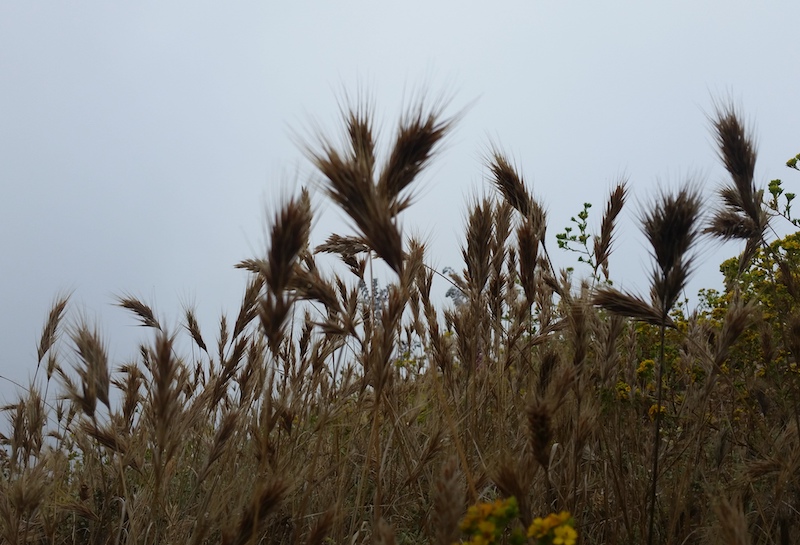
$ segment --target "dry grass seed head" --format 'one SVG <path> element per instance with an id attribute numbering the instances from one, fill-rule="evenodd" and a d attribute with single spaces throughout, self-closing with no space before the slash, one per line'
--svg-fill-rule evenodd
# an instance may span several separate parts
<path id="1" fill-rule="evenodd" d="M 457 457 L 451 457 L 445 464 L 439 477 L 435 482 L 432 497 L 433 502 L 432 525 L 434 537 L 439 545 L 450 545 L 458 540 L 459 534 L 459 521 L 464 512 L 466 497 L 465 486 L 458 465 Z"/>
<path id="2" fill-rule="evenodd" d="M 420 102 L 417 106 L 411 107 L 401 119 L 389 157 L 383 168 L 377 183 L 377 191 L 389 200 L 392 213 L 396 214 L 408 207 L 412 201 L 411 196 L 400 200 L 400 195 L 416 178 L 434 156 L 440 143 L 449 132 L 459 117 L 443 118 L 443 109 L 447 103 L 440 104 L 430 110 L 426 110 Z"/>
<path id="3" fill-rule="evenodd" d="M 740 239 L 744 239 L 748 240 L 752 238 L 757 237 L 760 233 L 758 226 L 748 217 L 743 217 L 740 213 L 727 209 L 724 208 L 717 210 L 704 231 L 704 233 L 712 234 L 725 240 Z M 723 195 L 730 189 L 722 189 L 720 192 L 726 202 L 731 202 Z"/>
<path id="4" fill-rule="evenodd" d="M 617 341 L 623 332 L 624 326 L 624 320 L 620 315 L 612 314 L 606 319 L 600 321 L 601 339 L 600 355 L 601 359 L 601 365 L 600 374 L 601 378 L 605 383 L 611 377 L 618 368 L 620 357 L 617 347 Z"/>
<path id="5" fill-rule="evenodd" d="M 245 260 L 237 264 L 237 268 L 242 268 L 264 277 L 264 282 L 268 289 L 257 302 L 256 306 L 262 329 L 268 340 L 273 353 L 277 354 L 280 347 L 284 327 L 294 299 L 284 293 L 289 289 L 295 270 L 295 264 L 302 252 L 307 247 L 312 217 L 310 199 L 307 190 L 303 189 L 299 198 L 291 198 L 277 214 L 271 229 L 270 246 L 266 260 L 260 259 Z"/>
<path id="6" fill-rule="evenodd" d="M 658 266 L 658 272 L 666 277 L 673 271 L 680 270 L 684 274 L 688 274 L 691 257 L 687 254 L 700 233 L 699 224 L 701 202 L 697 190 L 690 187 L 684 187 L 675 194 L 662 194 L 645 213 L 642 222 L 644 233 L 653 250 L 653 255 Z M 682 282 L 677 283 L 682 288 L 686 280 L 681 276 Z"/>
<path id="7" fill-rule="evenodd" d="M 540 396 L 544 395 L 550 384 L 555 370 L 558 366 L 560 361 L 559 355 L 557 351 L 547 348 L 549 349 L 545 349 L 540 361 L 537 386 L 537 391 Z"/>
<path id="8" fill-rule="evenodd" d="M 731 348 L 752 321 L 753 315 L 755 308 L 755 301 L 751 301 L 744 303 L 740 298 L 736 298 L 729 305 L 724 320 L 721 333 L 717 340 L 717 345 L 714 357 L 714 363 L 718 366 L 723 364 L 727 358 Z"/>
<path id="9" fill-rule="evenodd" d="M 208 353 L 207 347 L 204 341 L 193 309 L 191 308 L 185 308 L 185 322 L 184 326 L 189 333 L 196 345 L 205 352 Z"/>
<path id="10" fill-rule="evenodd" d="M 96 405 L 96 400 L 100 400 L 105 406 L 110 407 L 109 400 L 110 376 L 108 366 L 108 361 L 105 348 L 96 330 L 91 330 L 83 323 L 72 333 L 71 337 L 81 361 L 78 373 L 81 379 L 83 391 L 83 400 L 81 404 L 85 411 L 88 407 L 87 416 L 93 417 Z"/>
<path id="11" fill-rule="evenodd" d="M 718 105 L 713 123 L 721 161 L 731 176 L 731 182 L 721 187 L 718 192 L 722 202 L 704 231 L 725 240 L 736 239 L 747 239 L 747 246 L 740 259 L 740 273 L 752 257 L 769 223 L 769 214 L 762 205 L 763 197 L 763 190 L 756 190 L 754 182 L 754 172 L 756 160 L 755 144 L 742 123 L 735 109 L 731 104 Z"/>
<path id="12" fill-rule="evenodd" d="M 749 535 L 747 519 L 744 512 L 741 500 L 737 498 L 732 501 L 725 497 L 721 497 L 712 505 L 714 513 L 717 515 L 719 527 L 718 543 L 728 545 L 748 545 L 751 541 Z"/>
<path id="13" fill-rule="evenodd" d="M 733 105 L 718 105 L 713 123 L 715 130 L 720 159 L 731 177 L 736 193 L 736 206 L 758 225 L 762 218 L 761 200 L 754 184 L 754 173 L 757 155 L 753 139 L 748 134 Z"/>
<path id="14" fill-rule="evenodd" d="M 529 307 L 535 303 L 537 290 L 536 270 L 539 244 L 539 238 L 534 225 L 529 221 L 525 220 L 518 226 L 517 233 L 517 238 L 519 258 L 519 279 L 523 289 Z"/>
<path id="15" fill-rule="evenodd" d="M 491 156 L 488 161 L 490 170 L 492 175 L 492 181 L 507 202 L 512 206 L 524 217 L 529 217 L 532 213 L 536 203 L 526 188 L 521 177 L 518 174 L 516 170 L 506 158 L 503 154 L 496 150 L 491 153 Z"/>
<path id="16" fill-rule="evenodd" d="M 596 269 L 601 268 L 605 279 L 609 280 L 609 274 L 608 261 L 611 253 L 614 240 L 614 229 L 616 220 L 620 213 L 624 205 L 627 194 L 627 180 L 622 180 L 614 189 L 611 193 L 601 224 L 600 235 L 594 239 L 594 256 Z"/>
<path id="17" fill-rule="evenodd" d="M 124 420 L 129 431 L 133 423 L 134 417 L 140 405 L 142 399 L 141 392 L 141 387 L 144 381 L 144 376 L 139 367 L 134 363 L 122 365 L 119 371 L 125 377 L 119 382 L 114 383 L 123 393 L 122 412 Z"/>
<path id="18" fill-rule="evenodd" d="M 293 272 L 294 264 L 300 253 L 307 245 L 311 226 L 312 214 L 309 194 L 307 190 L 303 189 L 299 198 L 290 199 L 282 208 L 275 217 L 271 230 L 270 247 L 268 254 L 268 266 L 266 280 L 267 285 L 273 293 L 280 294 L 286 289 Z"/>
<path id="19" fill-rule="evenodd" d="M 128 440 L 114 430 L 110 429 L 110 426 L 99 427 L 95 424 L 87 421 L 83 421 L 80 426 L 80 431 L 88 436 L 93 438 L 97 443 L 115 452 L 123 454 L 127 453 L 128 449 Z"/>
<path id="20" fill-rule="evenodd" d="M 66 308 L 70 295 L 64 295 L 57 298 L 52 306 L 46 323 L 43 329 L 38 347 L 37 348 L 38 363 L 41 363 L 44 356 L 54 344 L 57 338 L 58 328 Z M 48 371 L 48 378 L 51 376 Z"/>
<path id="21" fill-rule="evenodd" d="M 200 483 L 207 477 L 211 467 L 223 454 L 227 445 L 238 427 L 240 415 L 237 411 L 229 411 L 223 416 L 220 424 L 211 443 L 206 460 L 197 475 L 197 482 Z"/>
<path id="22" fill-rule="evenodd" d="M 160 484 L 164 466 L 173 456 L 178 447 L 183 430 L 179 417 L 183 410 L 181 395 L 186 377 L 181 371 L 179 362 L 173 355 L 174 338 L 161 331 L 157 336 L 153 350 L 151 367 L 152 381 L 148 389 L 149 398 L 146 411 L 149 427 L 155 434 L 153 451 L 156 476 L 156 482 Z"/>
<path id="23" fill-rule="evenodd" d="M 513 208 L 507 201 L 503 200 L 494 204 L 493 213 L 494 239 L 492 244 L 493 262 L 494 268 L 500 270 L 506 257 L 505 244 L 511 233 Z"/>
<path id="24" fill-rule="evenodd" d="M 425 110 L 421 104 L 415 108 L 411 108 L 401 121 L 388 159 L 378 180 L 374 181 L 373 169 L 374 153 L 368 112 L 351 110 L 346 116 L 352 151 L 346 155 L 340 154 L 330 142 L 322 138 L 320 152 L 307 148 L 308 156 L 326 179 L 326 192 L 349 216 L 361 233 L 363 239 L 395 272 L 400 273 L 403 261 L 402 240 L 396 220 L 397 214 L 410 205 L 411 197 L 401 198 L 401 194 L 414 180 L 434 155 L 437 145 L 452 126 L 454 118 L 441 120 L 441 109 Z"/>
<path id="25" fill-rule="evenodd" d="M 408 243 L 408 249 L 404 256 L 405 262 L 403 274 L 401 278 L 401 284 L 402 288 L 409 298 L 414 298 L 418 296 L 417 291 L 413 288 L 425 267 L 424 259 L 425 257 L 426 245 L 421 241 L 412 237 Z"/>
<path id="26" fill-rule="evenodd" d="M 462 249 L 462 254 L 467 267 L 465 276 L 469 287 L 469 293 L 476 295 L 482 292 L 488 279 L 490 268 L 491 246 L 493 231 L 493 224 L 492 203 L 486 198 L 474 204 L 470 213 L 467 230 L 467 247 Z"/>
<path id="27" fill-rule="evenodd" d="M 254 493 L 250 504 L 242 513 L 233 535 L 223 539 L 223 543 L 227 545 L 245 545 L 258 543 L 261 539 L 260 535 L 264 528 L 265 521 L 283 500 L 289 489 L 289 484 L 284 480 L 276 478 L 258 487 Z"/>
<path id="28" fill-rule="evenodd" d="M 593 303 L 609 312 L 620 316 L 627 317 L 653 325 L 662 325 L 664 318 L 662 312 L 643 300 L 637 296 L 620 291 L 612 288 L 604 287 L 597 290 L 593 298 Z M 668 326 L 674 327 L 672 320 L 667 315 L 666 322 Z"/>
<path id="29" fill-rule="evenodd" d="M 325 511 L 318 517 L 310 531 L 305 541 L 306 545 L 323 545 L 337 517 L 338 507 L 334 506 Z"/>
<path id="30" fill-rule="evenodd" d="M 10 485 L 10 489 L 8 492 L 7 501 L 13 509 L 17 511 L 19 518 L 15 518 L 13 524 L 15 527 L 19 525 L 20 519 L 30 517 L 42 503 L 48 490 L 47 481 L 47 464 L 40 463 L 26 470 L 16 479 Z M 10 519 L 11 517 L 4 514 L 3 518 Z"/>
<path id="31" fill-rule="evenodd" d="M 330 282 L 322 278 L 317 270 L 310 270 L 298 264 L 295 268 L 295 272 L 289 286 L 301 300 L 317 301 L 325 306 L 327 315 L 329 316 L 339 314 L 341 310 L 336 290 Z"/>
<path id="32" fill-rule="evenodd" d="M 509 458 L 504 457 L 492 475 L 492 480 L 500 491 L 504 497 L 516 497 L 519 507 L 520 517 L 526 527 L 531 523 L 531 517 L 530 502 L 528 497 L 528 493 L 531 488 L 533 473 L 529 471 L 520 471 L 520 469 L 527 470 L 524 463 L 518 463 L 512 462 Z"/>
<path id="33" fill-rule="evenodd" d="M 265 276 L 256 274 L 252 276 L 248 282 L 242 301 L 233 330 L 233 337 L 238 337 L 244 330 L 258 315 L 257 308 L 258 297 L 265 284 Z"/>
<path id="34" fill-rule="evenodd" d="M 330 234 L 325 243 L 318 245 L 314 250 L 315 253 L 333 253 L 341 255 L 343 259 L 347 257 L 352 257 L 361 253 L 368 253 L 370 250 L 369 246 L 359 237 L 341 236 L 337 234 Z"/>
<path id="35" fill-rule="evenodd" d="M 625 316 L 656 325 L 673 325 L 668 313 L 685 287 L 692 268 L 693 257 L 688 253 L 699 235 L 700 198 L 696 190 L 686 186 L 674 194 L 662 194 L 644 215 L 643 221 L 643 230 L 652 247 L 652 253 L 656 263 L 652 276 L 651 295 L 652 305 L 647 303 L 639 297 L 606 287 L 597 290 L 594 297 L 594 304 L 602 307 L 614 314 Z"/>
<path id="36" fill-rule="evenodd" d="M 151 307 L 142 302 L 138 299 L 130 295 L 118 297 L 118 306 L 126 309 L 134 313 L 140 321 L 142 326 L 154 328 L 158 330 L 162 329 Z"/>
<path id="37" fill-rule="evenodd" d="M 529 403 L 526 409 L 527 425 L 528 435 L 532 452 L 534 457 L 541 466 L 546 470 L 549 468 L 550 458 L 550 444 L 553 438 L 552 421 L 552 411 L 548 403 L 536 398 Z"/>
<path id="38" fill-rule="evenodd" d="M 342 112 L 347 130 L 348 141 L 351 149 L 351 159 L 359 168 L 368 179 L 372 179 L 375 163 L 375 146 L 372 125 L 373 113 L 369 101 L 365 101 L 355 108 L 344 108 Z"/>
<path id="39" fill-rule="evenodd" d="M 587 314 L 589 310 L 584 299 L 574 299 L 569 306 L 569 314 L 568 316 L 573 336 L 573 364 L 580 373 L 588 353 L 590 332 Z"/>

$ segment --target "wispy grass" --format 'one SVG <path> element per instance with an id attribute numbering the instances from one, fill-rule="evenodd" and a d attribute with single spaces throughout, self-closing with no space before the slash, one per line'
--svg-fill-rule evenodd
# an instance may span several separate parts
<path id="1" fill-rule="evenodd" d="M 427 245 L 402 233 L 397 216 L 413 202 L 413 186 L 454 123 L 438 109 L 409 109 L 387 144 L 384 161 L 378 151 L 370 110 L 359 106 L 344 113 L 345 147 L 336 147 L 325 137 L 307 151 L 331 199 L 348 215 L 356 232 L 311 240 L 312 211 L 306 191 L 284 202 L 271 221 L 269 251 L 237 264 L 251 274 L 233 321 L 221 315 L 215 334 L 203 330 L 194 308 L 184 308 L 181 329 L 168 332 L 150 304 L 126 294 L 117 301 L 151 335 L 133 358 L 111 362 L 101 331 L 70 316 L 68 296 L 58 297 L 45 321 L 34 364 L 46 366 L 44 395 L 38 385 L 4 408 L 10 433 L 0 439 L 0 541 L 11 543 L 253 543 L 453 543 L 464 537 L 459 526 L 470 505 L 515 496 L 513 530 L 532 527 L 546 514 L 569 510 L 573 515 L 547 519 L 577 529 L 582 543 L 799 543 L 800 449 L 797 389 L 798 272 L 788 253 L 765 250 L 767 217 L 754 178 L 755 147 L 734 110 L 721 107 L 714 122 L 722 160 L 731 175 L 705 231 L 745 243 L 726 294 L 709 295 L 704 306 L 692 312 L 679 302 L 694 266 L 702 212 L 696 185 L 655 196 L 641 218 L 654 262 L 649 295 L 626 294 L 612 287 L 614 233 L 631 185 L 622 181 L 612 189 L 592 245 L 594 259 L 587 279 L 554 268 L 547 252 L 545 207 L 529 192 L 518 170 L 498 151 L 486 159 L 497 197 L 477 199 L 466 212 L 462 270 L 446 277 L 431 268 Z M 752 265 L 785 255 L 773 271 L 778 295 L 753 292 Z M 397 274 L 383 290 L 371 290 L 370 260 L 383 259 Z M 316 253 L 338 254 L 346 268 L 338 274 L 317 267 Z M 439 280 L 459 294 L 458 304 L 440 304 L 431 293 Z M 181 334 L 192 348 L 182 354 Z"/>

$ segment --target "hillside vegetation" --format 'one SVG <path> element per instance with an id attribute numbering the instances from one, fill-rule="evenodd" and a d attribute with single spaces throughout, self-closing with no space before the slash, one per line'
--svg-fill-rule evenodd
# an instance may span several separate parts
<path id="1" fill-rule="evenodd" d="M 486 158 L 496 197 L 476 199 L 468 209 L 461 271 L 441 274 L 429 267 L 425 242 L 402 236 L 397 216 L 413 203 L 413 184 L 455 121 L 420 105 L 403 116 L 380 161 L 369 111 L 358 106 L 344 114 L 344 140 L 324 139 L 306 149 L 330 199 L 350 217 L 354 235 L 332 234 L 316 248 L 308 241 L 313 211 L 306 191 L 285 202 L 271 221 L 268 253 L 237 264 L 251 274 L 235 319 L 222 318 L 214 334 L 200 330 L 193 308 L 186 309 L 181 331 L 167 331 L 146 302 L 127 297 L 118 301 L 153 333 L 132 361 L 110 362 L 99 331 L 83 322 L 66 320 L 68 297 L 58 298 L 46 320 L 38 350 L 37 379 L 20 401 L 3 408 L 11 429 L 0 450 L 0 541 L 5 543 L 102 544 L 438 544 L 468 543 L 702 544 L 800 544 L 800 237 L 774 237 L 771 222 L 790 221 L 792 197 L 776 179 L 765 192 L 754 184 L 756 149 L 734 109 L 720 106 L 712 122 L 720 158 L 730 175 L 707 215 L 695 185 L 653 195 L 640 220 L 651 251 L 648 294 L 617 291 L 609 265 L 616 221 L 624 211 L 628 187 L 623 180 L 611 190 L 597 234 L 588 232 L 588 205 L 556 239 L 561 250 L 577 251 L 581 262 L 575 272 L 554 269 L 546 242 L 547 216 L 512 164 L 498 149 Z M 696 263 L 696 242 L 705 236 L 726 239 L 740 256 L 723 264 L 726 289 L 702 291 L 700 308 L 690 311 L 680 300 Z M 370 272 L 378 259 L 390 267 L 394 281 L 378 290 Z M 344 263 L 340 275 L 316 266 L 319 253 L 335 254 Z M 431 298 L 433 282 L 449 282 L 452 304 Z"/>

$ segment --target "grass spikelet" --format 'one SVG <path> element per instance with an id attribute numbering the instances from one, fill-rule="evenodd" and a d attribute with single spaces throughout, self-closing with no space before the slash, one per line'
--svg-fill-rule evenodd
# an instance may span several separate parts
<path id="1" fill-rule="evenodd" d="M 524 477 L 511 461 L 504 459 L 499 465 L 493 476 L 493 480 L 504 497 L 515 497 L 519 505 L 520 517 L 526 526 L 530 524 L 531 520 L 528 497 L 528 490 L 530 486 L 529 480 Z"/>
<path id="2" fill-rule="evenodd" d="M 374 173 L 375 157 L 375 146 L 372 125 L 372 110 L 368 103 L 364 102 L 354 109 L 349 109 L 343 112 L 352 153 L 351 160 L 357 165 L 367 178 L 371 179 Z"/>
<path id="3" fill-rule="evenodd" d="M 728 209 L 720 209 L 714 215 L 709 222 L 705 232 L 716 236 L 726 240 L 739 239 L 749 239 L 755 236 L 759 233 L 759 228 L 750 218 L 742 216 L 736 212 Z M 731 200 L 724 199 L 728 202 Z"/>
<path id="4" fill-rule="evenodd" d="M 144 377 L 138 366 L 134 364 L 127 364 L 120 367 L 120 372 L 124 375 L 124 379 L 114 384 L 123 392 L 122 409 L 122 413 L 128 430 L 133 424 L 134 416 L 139 408 L 142 399 L 141 392 L 141 387 L 144 381 Z"/>
<path id="5" fill-rule="evenodd" d="M 81 431 L 94 439 L 101 445 L 115 452 L 125 454 L 128 450 L 127 441 L 114 430 L 104 427 L 99 427 L 95 424 L 84 420 L 81 424 Z"/>
<path id="6" fill-rule="evenodd" d="M 317 301 L 325 306 L 328 315 L 341 313 L 341 309 L 335 288 L 326 280 L 322 278 L 317 270 L 311 270 L 298 266 L 290 286 L 299 298 L 310 301 Z"/>
<path id="7" fill-rule="evenodd" d="M 737 299 L 729 306 L 724 319 L 721 335 L 718 337 L 716 349 L 714 355 L 714 361 L 717 367 L 721 366 L 728 357 L 731 348 L 751 322 L 755 308 L 754 302 L 744 303 L 741 299 Z"/>
<path id="8" fill-rule="evenodd" d="M 492 175 L 492 181 L 507 202 L 512 206 L 524 217 L 530 217 L 534 210 L 537 205 L 525 186 L 522 179 L 506 157 L 498 151 L 493 151 L 489 160 L 489 168 Z"/>
<path id="9" fill-rule="evenodd" d="M 701 201 L 697 192 L 687 187 L 680 190 L 675 194 L 663 194 L 643 217 L 643 230 L 652 248 L 657 267 L 654 272 L 652 290 L 654 296 L 654 305 L 662 311 L 664 318 L 673 306 L 685 287 L 693 265 L 693 257 L 689 255 L 689 251 L 698 238 Z"/>
<path id="10" fill-rule="evenodd" d="M 627 317 L 653 325 L 660 325 L 665 322 L 661 311 L 657 309 L 636 295 L 626 293 L 613 288 L 603 287 L 597 290 L 593 298 L 593 303 L 616 315 Z M 674 324 L 668 316 L 666 323 L 669 327 L 674 327 Z"/>
<path id="11" fill-rule="evenodd" d="M 307 190 L 303 189 L 299 198 L 289 200 L 276 215 L 271 228 L 270 247 L 268 254 L 268 271 L 265 281 L 271 292 L 278 294 L 282 293 L 286 288 L 292 275 L 293 266 L 301 251 L 307 244 L 312 218 L 310 198 Z"/>
<path id="12" fill-rule="evenodd" d="M 458 469 L 458 459 L 452 456 L 444 465 L 438 479 L 435 482 L 432 496 L 433 504 L 433 516 L 431 525 L 436 542 L 440 545 L 450 545 L 458 539 L 459 533 L 459 521 L 463 513 L 466 499 L 465 490 L 462 477 Z"/>
<path id="13" fill-rule="evenodd" d="M 524 220 L 519 226 L 517 230 L 517 236 L 519 263 L 519 279 L 523 289 L 529 307 L 534 304 L 536 299 L 538 282 L 536 276 L 536 267 L 538 262 L 539 242 L 540 238 L 535 226 L 531 221 Z"/>
<path id="14" fill-rule="evenodd" d="M 160 323 L 158 322 L 152 309 L 147 305 L 131 295 L 118 297 L 118 306 L 127 309 L 136 315 L 141 323 L 140 325 L 153 328 L 158 330 L 162 330 Z"/>
<path id="15" fill-rule="evenodd" d="M 487 198 L 475 203 L 470 214 L 467 229 L 467 247 L 462 249 L 462 255 L 467 266 L 466 279 L 471 290 L 475 294 L 481 293 L 485 287 L 489 274 L 491 244 L 493 231 L 492 218 L 492 204 Z"/>
<path id="16" fill-rule="evenodd" d="M 720 537 L 718 543 L 723 543 L 727 545 L 748 545 L 751 541 L 749 535 L 747 522 L 740 499 L 732 500 L 722 497 L 713 505 L 713 509 L 718 518 Z"/>
<path id="17" fill-rule="evenodd" d="M 320 151 L 306 148 L 310 159 L 324 177 L 327 194 L 353 221 L 364 242 L 397 273 L 401 272 L 403 261 L 402 239 L 396 219 L 397 214 L 410 205 L 411 198 L 401 196 L 431 159 L 437 145 L 452 126 L 454 119 L 441 120 L 441 111 L 437 109 L 426 111 L 421 106 L 411 109 L 401 121 L 389 158 L 377 180 L 374 179 L 373 169 L 374 155 L 369 111 L 362 109 L 349 111 L 345 116 L 352 149 L 347 153 L 340 153 L 329 140 L 322 139 Z"/>
<path id="18" fill-rule="evenodd" d="M 55 343 L 57 336 L 58 328 L 70 297 L 69 295 L 65 295 L 58 298 L 54 303 L 49 313 L 48 318 L 42 332 L 37 350 L 38 363 L 41 363 L 45 355 Z M 48 378 L 51 376 L 48 371 Z"/>
<path id="19" fill-rule="evenodd" d="M 154 434 L 153 456 L 157 492 L 161 486 L 165 465 L 172 459 L 180 442 L 178 431 L 181 424 L 178 419 L 182 411 L 181 394 L 182 386 L 178 363 L 173 356 L 173 338 L 161 331 L 156 339 L 151 368 L 152 380 L 149 390 L 149 396 L 146 416 L 148 423 Z"/>
<path id="20" fill-rule="evenodd" d="M 337 234 L 330 234 L 325 243 L 318 245 L 314 250 L 315 253 L 333 253 L 340 254 L 344 260 L 346 258 L 351 258 L 356 255 L 362 253 L 368 253 L 370 249 L 368 245 L 363 242 L 363 240 L 358 237 L 341 236 Z"/>
<path id="21" fill-rule="evenodd" d="M 84 408 L 90 408 L 86 415 L 93 418 L 97 399 L 109 408 L 109 395 L 110 381 L 107 356 L 105 348 L 96 331 L 90 329 L 85 325 L 80 325 L 71 337 L 81 361 L 81 365 L 78 370 L 83 389 Z"/>
<path id="22" fill-rule="evenodd" d="M 289 488 L 288 482 L 280 479 L 274 479 L 257 488 L 250 504 L 240 516 L 234 535 L 222 541 L 228 545 L 249 545 L 258 543 L 266 521 L 269 516 L 282 501 Z"/>
<path id="23" fill-rule="evenodd" d="M 307 246 L 312 217 L 309 193 L 304 189 L 299 198 L 291 198 L 275 216 L 271 229 L 270 244 L 266 260 L 260 259 L 249 259 L 241 262 L 236 266 L 262 276 L 267 290 L 257 303 L 257 314 L 264 332 L 274 353 L 278 351 L 284 326 L 293 301 L 285 292 L 290 286 L 295 270 L 295 264 L 301 253 Z M 246 322 L 249 317 L 249 309 L 237 320 L 237 326 L 240 321 Z M 252 284 L 254 292 L 257 285 Z M 246 299 L 245 304 L 251 302 Z"/>
<path id="24" fill-rule="evenodd" d="M 412 183 L 433 157 L 439 144 L 452 127 L 456 118 L 442 119 L 442 106 L 427 111 L 421 103 L 411 109 L 404 115 L 396 132 L 393 146 L 387 161 L 383 168 L 377 183 L 377 192 L 388 200 L 392 213 L 396 214 L 408 207 L 411 202 L 411 197 L 400 199 L 400 195 Z"/>
<path id="25" fill-rule="evenodd" d="M 600 268 L 605 279 L 609 281 L 609 271 L 608 262 L 612 249 L 614 238 L 614 229 L 616 221 L 625 203 L 627 194 L 627 180 L 622 180 L 612 191 L 608 201 L 606 209 L 601 222 L 600 235 L 594 239 L 594 245 L 595 274 L 597 274 L 597 269 Z"/>
<path id="26" fill-rule="evenodd" d="M 570 324 L 570 328 L 573 335 L 573 364 L 579 372 L 582 368 L 589 349 L 589 341 L 590 333 L 587 314 L 589 309 L 588 309 L 584 299 L 574 299 L 570 304 L 569 320 Z"/>
<path id="27" fill-rule="evenodd" d="M 534 400 L 528 404 L 526 411 L 528 435 L 532 452 L 535 460 L 547 471 L 550 464 L 550 444 L 553 438 L 551 409 L 549 408 L 548 404 L 540 400 Z"/>
<path id="28" fill-rule="evenodd" d="M 761 207 L 761 196 L 754 186 L 754 174 L 757 154 L 755 145 L 752 138 L 748 134 L 735 109 L 731 104 L 717 106 L 713 123 L 721 161 L 731 176 L 732 186 L 727 186 L 731 189 L 722 194 L 731 209 L 743 212 L 753 223 L 756 228 L 766 227 L 762 223 L 766 218 Z"/>
<path id="29" fill-rule="evenodd" d="M 557 367 L 560 361 L 558 352 L 554 350 L 546 350 L 542 356 L 540 361 L 537 385 L 537 391 L 540 396 L 545 394 L 552 380 L 554 371 Z"/>
<path id="30" fill-rule="evenodd" d="M 42 503 L 48 490 L 46 478 L 46 464 L 39 464 L 29 469 L 26 469 L 19 478 L 12 482 L 3 503 L 3 507 L 0 511 L 0 520 L 5 519 L 6 524 L 0 525 L 0 532 L 4 533 L 8 543 L 18 543 L 27 541 L 28 531 L 27 519 L 33 516 Z"/>
<path id="31" fill-rule="evenodd" d="M 194 309 L 188 308 L 185 311 L 185 322 L 184 326 L 198 347 L 205 352 L 208 353 L 207 347 L 202 337 L 198 323 L 193 310 Z"/>
<path id="32" fill-rule="evenodd" d="M 233 337 L 238 337 L 244 330 L 257 316 L 257 303 L 259 295 L 264 286 L 265 280 L 264 276 L 260 275 L 253 275 L 250 279 L 244 293 L 243 298 L 237 318 L 234 325 L 233 333 Z"/>
<path id="33" fill-rule="evenodd" d="M 318 517 L 305 542 L 308 545 L 323 545 L 326 540 L 335 520 L 338 509 L 334 506 L 326 510 L 322 515 Z"/>
<path id="34" fill-rule="evenodd" d="M 380 197 L 373 183 L 358 166 L 339 154 L 330 144 L 324 143 L 322 152 L 312 154 L 312 161 L 326 179 L 326 190 L 330 198 L 347 213 L 361 233 L 362 237 L 369 245 L 396 273 L 402 267 L 402 239 L 397 225 L 392 215 L 388 201 Z"/>
<path id="35" fill-rule="evenodd" d="M 735 109 L 731 104 L 718 105 L 713 123 L 719 150 L 719 157 L 731 177 L 731 181 L 717 190 L 722 202 L 703 231 L 725 240 L 738 239 L 745 239 L 748 243 L 740 257 L 740 272 L 742 272 L 753 257 L 769 224 L 769 214 L 763 205 L 763 190 L 755 190 L 754 175 L 756 153 L 753 138 L 749 136 Z"/>
<path id="36" fill-rule="evenodd" d="M 197 476 L 197 481 L 202 482 L 207 476 L 212 465 L 223 455 L 225 448 L 233 434 L 235 433 L 237 427 L 239 415 L 236 411 L 229 411 L 223 418 L 216 432 L 204 464 Z"/>

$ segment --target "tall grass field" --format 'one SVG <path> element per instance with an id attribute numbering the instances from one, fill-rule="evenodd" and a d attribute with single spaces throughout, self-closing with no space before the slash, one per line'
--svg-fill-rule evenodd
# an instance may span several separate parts
<path id="1" fill-rule="evenodd" d="M 617 290 L 610 262 L 618 219 L 627 212 L 628 183 L 620 180 L 603 204 L 598 233 L 588 229 L 589 205 L 556 238 L 548 237 L 545 206 L 534 198 L 513 163 L 497 148 L 485 156 L 494 196 L 473 199 L 466 212 L 460 271 L 431 269 L 426 242 L 403 235 L 398 218 L 415 201 L 414 183 L 458 120 L 419 103 L 408 111 L 378 149 L 370 109 L 357 105 L 344 112 L 342 134 L 310 143 L 305 150 L 329 199 L 348 216 L 353 231 L 310 243 L 313 209 L 307 190 L 283 202 L 269 222 L 269 251 L 236 264 L 250 273 L 240 307 L 213 332 L 201 331 L 193 308 L 185 309 L 181 330 L 167 330 L 146 301 L 124 296 L 117 302 L 151 332 L 133 360 L 109 361 L 101 331 L 69 314 L 69 296 L 58 297 L 43 324 L 34 381 L 20 399 L 2 408 L 7 434 L 0 438 L 0 542 L 11 544 L 348 544 L 736 544 L 799 544 L 800 528 L 800 236 L 777 237 L 773 224 L 799 225 L 791 214 L 792 196 L 777 179 L 764 189 L 753 182 L 757 149 L 735 108 L 721 104 L 710 121 L 720 159 L 730 176 L 708 202 L 692 183 L 650 196 L 638 218 L 647 243 L 646 293 Z M 735 257 L 723 264 L 724 290 L 702 290 L 695 310 L 684 303 L 686 284 L 699 265 L 698 242 L 711 237 L 727 241 Z M 579 255 L 576 271 L 556 270 L 550 254 L 567 250 Z M 391 283 L 378 287 L 371 271 L 380 262 L 391 270 Z M 319 254 L 332 254 L 342 266 L 318 267 Z M 448 286 L 450 299 L 431 296 L 433 283 Z"/>

